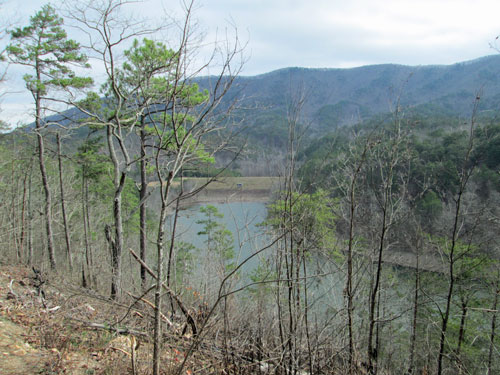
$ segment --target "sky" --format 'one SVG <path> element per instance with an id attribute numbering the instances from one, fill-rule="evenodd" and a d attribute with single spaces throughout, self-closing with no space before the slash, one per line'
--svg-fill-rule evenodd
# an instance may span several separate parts
<path id="1" fill-rule="evenodd" d="M 493 47 L 500 32 L 500 1 L 495 0 L 263 0 L 196 0 L 194 16 L 207 41 L 220 40 L 228 29 L 232 33 L 237 29 L 238 37 L 245 46 L 244 52 L 245 64 L 241 73 L 246 76 L 260 74 L 289 66 L 315 68 L 347 68 L 365 65 L 391 63 L 410 65 L 452 64 L 498 53 Z M 9 68 L 9 93 L 2 98 L 0 118 L 12 122 L 27 121 L 31 98 L 25 93 L 13 93 L 23 90 L 22 83 L 15 79 L 16 68 Z M 35 0 L 24 0 L 19 8 L 20 0 L 2 0 L 0 20 L 26 25 L 29 19 L 47 1 Z M 182 15 L 179 0 L 148 0 L 143 3 L 134 5 L 131 10 L 135 14 L 157 20 L 164 19 L 165 12 L 178 18 Z"/>

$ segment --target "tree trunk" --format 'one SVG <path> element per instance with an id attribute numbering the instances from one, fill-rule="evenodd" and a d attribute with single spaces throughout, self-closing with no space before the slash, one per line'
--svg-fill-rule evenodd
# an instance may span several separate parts
<path id="1" fill-rule="evenodd" d="M 177 230 L 177 226 L 179 215 L 180 207 L 180 198 L 182 194 L 182 189 L 183 181 L 181 176 L 181 181 L 180 183 L 181 187 L 181 191 L 179 196 L 176 201 L 176 205 L 175 210 L 172 230 L 171 232 L 172 234 L 170 239 L 169 250 L 167 265 L 167 269 L 166 282 L 168 287 L 171 288 L 171 283 L 172 263 L 174 255 L 175 238 L 175 234 Z M 174 311 L 174 302 L 172 296 L 170 296 L 170 300 L 172 309 L 172 314 Z"/>
<path id="2" fill-rule="evenodd" d="M 458 239 L 459 221 L 461 197 L 462 197 L 463 190 L 461 190 L 457 199 L 455 209 L 454 225 L 452 233 L 452 242 L 448 259 L 449 263 L 449 281 L 445 311 L 442 317 L 442 321 L 439 345 L 437 375 L 441 375 L 443 366 L 442 364 L 444 356 L 447 330 L 449 317 L 450 316 L 452 299 L 453 297 L 455 280 L 454 269 L 455 258 L 454 255 L 456 243 Z"/>
<path id="3" fill-rule="evenodd" d="M 11 163 L 11 180 L 10 184 L 11 190 L 11 195 L 10 199 L 11 203 L 11 220 L 10 220 L 12 227 L 11 233 L 13 238 L 11 242 L 13 246 L 12 246 L 16 253 L 17 262 L 21 262 L 20 242 L 18 237 L 17 208 L 18 183 L 18 179 L 15 175 L 14 160 Z"/>
<path id="4" fill-rule="evenodd" d="M 416 259 L 415 276 L 415 283 L 413 307 L 412 330 L 410 342 L 410 356 L 409 363 L 408 374 L 412 374 L 414 369 L 414 359 L 416 342 L 417 326 L 417 322 L 419 303 L 420 274 L 419 263 L 419 254 L 417 249 Z"/>
<path id="5" fill-rule="evenodd" d="M 121 190 L 115 193 L 113 205 L 113 212 L 115 224 L 114 237 L 111 248 L 112 275 L 111 292 L 111 298 L 115 299 L 119 298 L 121 285 L 121 257 L 123 245 L 123 231 L 122 216 L 121 205 L 122 199 Z"/>
<path id="6" fill-rule="evenodd" d="M 68 262 L 70 270 L 71 271 L 73 267 L 72 258 L 72 253 L 71 249 L 69 228 L 68 223 L 65 204 L 65 199 L 63 179 L 62 163 L 61 150 L 61 144 L 60 133 L 57 133 L 57 150 L 58 156 L 59 178 L 60 190 L 61 202 L 61 206 L 63 218 L 63 222 L 65 235 L 65 240 L 67 252 Z"/>
<path id="7" fill-rule="evenodd" d="M 173 173 L 170 171 L 165 187 L 163 187 L 163 181 L 160 177 L 161 209 L 158 227 L 157 242 L 157 282 L 155 288 L 155 307 L 154 330 L 153 366 L 153 375 L 160 375 L 161 348 L 162 346 L 161 338 L 162 322 L 161 315 L 162 293 L 163 268 L 164 256 L 164 239 L 165 233 L 164 226 L 167 210 L 168 197 L 169 195 L 171 182 L 173 178 Z M 157 168 L 159 171 L 159 167 L 157 163 Z"/>
<path id="8" fill-rule="evenodd" d="M 33 243 L 32 239 L 33 235 L 33 224 L 32 226 L 33 217 L 31 208 L 32 194 L 32 165 L 30 165 L 29 177 L 28 182 L 28 199 L 27 203 L 28 219 L 27 232 L 28 230 L 27 247 L 28 245 L 27 254 L 27 264 L 31 267 L 33 263 Z"/>
<path id="9" fill-rule="evenodd" d="M 356 174 L 353 178 L 350 189 L 350 207 L 349 230 L 349 237 L 347 253 L 347 273 L 346 286 L 344 292 L 346 299 L 347 297 L 348 333 L 348 361 L 349 375 L 354 375 L 354 361 L 353 316 L 353 263 L 352 265 L 353 257 L 354 235 L 355 202 L 355 192 Z"/>
<path id="10" fill-rule="evenodd" d="M 474 169 L 474 164 L 470 165 L 470 158 L 473 150 L 475 119 L 477 108 L 479 101 L 479 97 L 477 97 L 475 102 L 470 126 L 469 141 L 468 147 L 464 157 L 459 176 L 459 189 L 455 201 L 455 208 L 453 228 L 451 234 L 451 245 L 448 259 L 449 263 L 449 282 L 446 303 L 446 308 L 442 317 L 441 334 L 440 334 L 437 375 L 441 375 L 443 368 L 443 360 L 445 352 L 446 336 L 451 309 L 451 305 L 454 291 L 455 281 L 455 252 L 460 232 L 462 226 L 460 222 L 462 199 L 464 195 L 468 181 Z"/>
<path id="11" fill-rule="evenodd" d="M 146 154 L 146 136 L 144 118 L 142 119 L 140 135 L 141 149 L 140 171 L 141 179 L 141 187 L 139 193 L 139 199 L 140 203 L 139 212 L 140 217 L 139 220 L 139 232 L 140 236 L 139 240 L 140 244 L 140 257 L 143 262 L 146 262 L 147 252 L 146 229 L 146 207 L 145 202 L 147 194 L 147 173 L 146 169 L 147 165 Z M 146 281 L 146 271 L 143 265 L 141 263 L 140 268 L 141 287 L 144 292 L 147 288 Z"/>
<path id="12" fill-rule="evenodd" d="M 461 305 L 461 318 L 459 332 L 457 347 L 456 352 L 457 359 L 459 359 L 462 344 L 464 339 L 465 333 L 465 324 L 467 316 L 467 300 L 463 298 Z"/>
<path id="13" fill-rule="evenodd" d="M 498 299 L 500 292 L 500 271 L 497 271 L 496 285 L 494 289 L 495 293 L 494 298 L 492 309 L 491 329 L 490 332 L 490 341 L 488 357 L 487 375 L 492 375 L 492 365 L 493 355 L 495 344 L 494 345 L 496 334 L 496 323 L 497 313 Z"/>
<path id="14" fill-rule="evenodd" d="M 377 372 L 377 361 L 378 351 L 377 344 L 373 345 L 374 327 L 379 316 L 375 317 L 375 307 L 377 304 L 381 275 L 382 267 L 384 244 L 385 237 L 387 230 L 386 219 L 387 221 L 387 201 L 388 197 L 386 195 L 385 205 L 383 208 L 383 218 L 380 237 L 380 242 L 378 252 L 377 266 L 374 286 L 371 291 L 369 310 L 369 322 L 368 345 L 368 367 L 369 373 L 375 375 Z"/>
<path id="15" fill-rule="evenodd" d="M 27 203 L 28 185 L 28 176 L 31 172 L 30 170 L 25 173 L 23 180 L 23 195 L 22 199 L 21 218 L 21 230 L 19 242 L 19 250 L 22 256 L 25 257 L 24 248 L 25 241 L 26 237 L 26 207 Z"/>
<path id="16" fill-rule="evenodd" d="M 111 298 L 114 300 L 120 296 L 121 290 L 121 260 L 123 245 L 123 230 L 122 207 L 122 193 L 125 183 L 128 167 L 127 165 L 123 171 L 120 171 L 120 164 L 116 155 L 115 148 L 113 141 L 113 129 L 111 125 L 107 125 L 107 141 L 109 153 L 112 160 L 114 172 L 114 192 L 113 207 L 114 229 L 114 235 L 112 241 L 110 241 L 111 253 L 112 278 L 111 283 Z"/>
<path id="17" fill-rule="evenodd" d="M 38 151 L 39 165 L 45 197 L 45 201 L 44 214 L 46 223 L 47 245 L 48 254 L 50 266 L 52 270 L 56 270 L 56 261 L 53 237 L 52 222 L 52 211 L 51 194 L 48 179 L 45 163 L 45 153 L 44 140 L 40 130 L 42 129 L 41 122 L 41 101 L 39 95 L 36 93 L 36 119 L 35 123 L 36 127 L 36 134 L 38 145 Z"/>
<path id="18" fill-rule="evenodd" d="M 81 193 L 82 197 L 82 213 L 84 232 L 85 256 L 85 261 L 86 267 L 82 262 L 82 284 L 84 287 L 88 287 L 89 283 L 92 279 L 93 270 L 93 266 L 91 254 L 91 247 L 89 237 L 90 226 L 89 223 L 89 217 L 88 206 L 89 202 L 88 198 L 88 194 L 85 166 L 83 166 L 82 177 Z M 87 271 L 85 273 L 85 268 Z"/>

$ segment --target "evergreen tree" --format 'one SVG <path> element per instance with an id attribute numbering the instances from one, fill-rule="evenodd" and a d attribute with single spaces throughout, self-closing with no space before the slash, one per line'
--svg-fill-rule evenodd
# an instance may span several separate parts
<path id="1" fill-rule="evenodd" d="M 51 268 L 55 269 L 56 265 L 51 214 L 52 208 L 51 195 L 45 162 L 45 147 L 42 131 L 47 125 L 44 110 L 44 102 L 49 99 L 56 100 L 49 97 L 49 92 L 53 90 L 69 90 L 73 88 L 82 89 L 92 84 L 91 78 L 77 76 L 70 67 L 74 65 L 88 67 L 86 56 L 80 52 L 80 46 L 76 41 L 69 39 L 66 32 L 63 28 L 63 20 L 50 5 L 46 5 L 31 18 L 29 25 L 21 28 L 17 28 L 11 32 L 12 43 L 7 47 L 7 52 L 12 62 L 27 67 L 32 72 L 23 76 L 27 88 L 32 95 L 35 107 L 35 129 L 37 140 L 39 164 L 45 196 L 45 213 L 48 254 Z"/>

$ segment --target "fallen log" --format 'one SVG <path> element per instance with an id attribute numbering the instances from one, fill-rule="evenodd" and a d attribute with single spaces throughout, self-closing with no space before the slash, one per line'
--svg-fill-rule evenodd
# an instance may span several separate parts
<path id="1" fill-rule="evenodd" d="M 155 309 L 155 305 L 151 302 L 142 297 L 138 297 L 128 292 L 126 292 L 128 295 L 137 300 L 139 300 L 143 302 L 147 305 L 154 309 Z M 162 319 L 166 322 L 169 327 L 174 327 L 174 325 L 164 314 L 160 312 L 160 315 Z"/>
<path id="2" fill-rule="evenodd" d="M 179 296 L 172 290 L 166 285 L 162 282 L 162 286 L 165 290 L 176 302 L 179 307 L 186 318 L 187 322 L 191 327 L 194 336 L 196 336 L 198 332 L 194 318 L 192 316 L 182 302 Z M 151 276 L 158 282 L 157 276 L 155 274 L 143 260 L 131 249 L 129 249 L 132 256 L 143 266 L 147 273 Z"/>

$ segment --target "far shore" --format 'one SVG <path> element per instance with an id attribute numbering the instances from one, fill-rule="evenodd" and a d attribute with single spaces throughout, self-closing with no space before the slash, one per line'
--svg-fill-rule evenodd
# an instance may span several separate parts
<path id="1" fill-rule="evenodd" d="M 221 177 L 203 187 L 210 179 L 203 177 L 184 177 L 182 180 L 183 187 L 185 192 L 193 191 L 203 186 L 200 192 L 190 198 L 183 200 L 182 206 L 186 207 L 194 204 L 207 203 L 249 202 L 257 202 L 268 203 L 272 198 L 273 193 L 278 189 L 279 177 Z M 173 188 L 177 190 L 180 186 L 181 180 L 176 178 L 173 183 Z M 151 182 L 150 186 L 157 186 L 157 183 Z"/>
<path id="2" fill-rule="evenodd" d="M 218 204 L 240 202 L 256 202 L 267 203 L 271 202 L 273 195 L 278 189 L 279 178 L 275 177 L 225 177 L 212 182 L 195 195 L 182 201 L 181 206 L 183 209 L 202 204 Z M 415 254 L 399 250 L 387 252 L 384 258 L 384 263 L 391 264 L 411 269 L 415 268 L 416 260 Z M 445 270 L 441 258 L 429 254 L 421 254 L 419 261 L 419 269 L 431 272 L 443 273 Z M 188 177 L 183 179 L 183 183 L 185 191 L 192 191 L 202 186 L 207 182 L 207 178 L 197 177 Z M 180 180 L 175 180 L 173 187 L 176 189 L 180 188 Z"/>
<path id="3" fill-rule="evenodd" d="M 231 189 L 219 189 L 215 190 L 204 190 L 192 197 L 184 201 L 183 206 L 189 206 L 194 204 L 207 203 L 221 203 L 244 202 L 259 202 L 266 203 L 270 201 L 272 193 L 270 190 L 260 189 L 240 191 Z"/>

